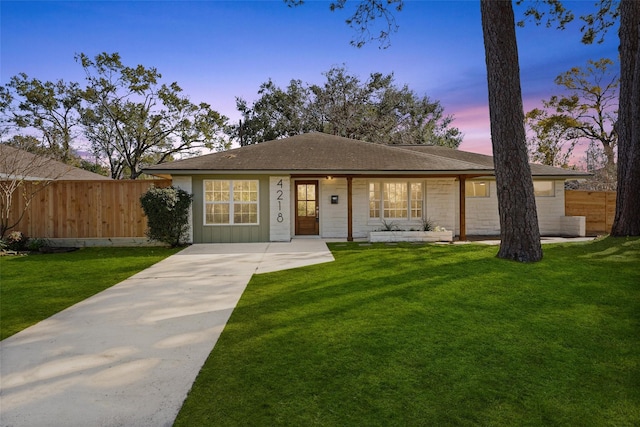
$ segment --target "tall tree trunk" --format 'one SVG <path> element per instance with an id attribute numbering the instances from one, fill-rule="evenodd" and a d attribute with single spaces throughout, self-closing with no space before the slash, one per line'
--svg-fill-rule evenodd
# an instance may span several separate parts
<path id="1" fill-rule="evenodd" d="M 524 122 L 514 15 L 511 1 L 499 0 L 481 0 L 481 11 L 487 70 L 491 131 L 501 232 L 501 243 L 498 257 L 523 262 L 534 262 L 543 259 L 531 172 L 528 160 Z"/>
<path id="2" fill-rule="evenodd" d="M 618 121 L 618 177 L 616 211 L 611 236 L 640 236 L 640 2 L 636 0 L 622 0 L 620 4 L 620 64 L 621 70 Z"/>

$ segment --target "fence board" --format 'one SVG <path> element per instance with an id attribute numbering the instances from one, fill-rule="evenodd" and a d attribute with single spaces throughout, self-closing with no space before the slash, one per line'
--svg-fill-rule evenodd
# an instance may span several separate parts
<path id="1" fill-rule="evenodd" d="M 565 214 L 568 216 L 586 216 L 586 235 L 593 235 L 610 233 L 615 214 L 616 193 L 611 191 L 591 191 L 567 190 L 565 193 Z"/>
<path id="2" fill-rule="evenodd" d="M 13 230 L 21 231 L 30 237 L 47 238 L 105 238 L 128 237 L 145 237 L 147 222 L 139 201 L 140 196 L 153 186 L 164 187 L 172 185 L 170 180 L 144 180 L 130 181 L 120 180 L 118 181 L 56 181 L 43 188 L 33 198 L 22 219 Z M 16 218 L 25 210 L 25 201 L 21 194 L 14 194 L 11 219 Z M 25 185 L 28 192 L 38 184 L 26 181 Z"/>

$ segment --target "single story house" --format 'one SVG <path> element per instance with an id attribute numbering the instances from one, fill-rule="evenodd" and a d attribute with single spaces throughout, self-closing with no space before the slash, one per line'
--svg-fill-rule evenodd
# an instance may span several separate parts
<path id="1" fill-rule="evenodd" d="M 288 241 L 297 236 L 318 236 L 324 238 L 365 239 L 370 231 L 379 230 L 391 223 L 402 230 L 419 229 L 424 219 L 453 232 L 463 241 L 469 235 L 496 235 L 500 232 L 493 157 L 437 146 L 415 145 L 381 145 L 320 133 L 310 133 L 149 167 L 143 171 L 153 175 L 172 178 L 174 185 L 194 194 L 192 209 L 190 239 L 194 243 Z M 584 172 L 531 164 L 541 235 L 584 235 L 584 217 L 565 217 L 564 180 L 586 177 Z"/>
<path id="2" fill-rule="evenodd" d="M 111 178 L 76 167 L 64 163 L 44 156 L 39 155 L 4 144 L 0 144 L 0 180 L 49 181 L 91 181 L 112 180 Z"/>

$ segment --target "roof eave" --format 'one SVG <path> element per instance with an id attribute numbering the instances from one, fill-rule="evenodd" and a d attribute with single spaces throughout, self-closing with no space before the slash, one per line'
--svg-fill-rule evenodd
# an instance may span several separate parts
<path id="1" fill-rule="evenodd" d="M 378 175 L 468 175 L 481 176 L 488 175 L 493 176 L 495 172 L 491 169 L 465 170 L 431 170 L 427 171 L 421 170 L 338 170 L 334 169 L 330 170 L 323 170 L 319 169 L 313 170 L 283 169 L 241 170 L 236 169 L 232 170 L 210 169 L 203 170 L 201 169 L 196 170 L 188 169 L 144 169 L 142 172 L 156 176 L 177 175 L 284 175 Z"/>

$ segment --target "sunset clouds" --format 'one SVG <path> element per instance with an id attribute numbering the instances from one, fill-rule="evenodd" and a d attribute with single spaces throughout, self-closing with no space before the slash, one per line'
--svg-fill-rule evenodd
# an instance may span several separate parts
<path id="1" fill-rule="evenodd" d="M 250 102 L 257 99 L 259 86 L 270 78 L 279 86 L 286 86 L 292 78 L 308 83 L 322 83 L 322 74 L 338 64 L 364 80 L 371 72 L 394 73 L 397 86 L 406 85 L 417 93 L 440 101 L 448 114 L 456 116 L 454 123 L 465 135 L 461 149 L 487 154 L 491 153 L 484 53 L 478 1 L 407 1 L 402 12 L 395 14 L 399 31 L 392 35 L 390 47 L 381 50 L 375 41 L 358 50 L 348 44 L 355 34 L 344 22 L 354 9 L 330 12 L 327 1 L 313 1 L 296 8 L 289 8 L 281 1 L 213 1 L 21 2 L 1 1 L 1 28 L 2 45 L 0 83 L 5 85 L 10 77 L 21 72 L 42 80 L 83 81 L 82 69 L 72 58 L 80 51 L 91 56 L 101 52 L 119 52 L 127 65 L 156 66 L 167 82 L 177 81 L 194 102 L 206 102 L 233 121 L 241 117 L 235 108 L 235 97 L 241 97 Z M 540 105 L 540 100 L 558 92 L 552 79 L 573 66 L 583 66 L 588 59 L 617 58 L 617 34 L 614 28 L 603 45 L 585 46 L 580 44 L 579 25 L 570 26 L 565 32 L 529 25 L 517 31 L 525 111 Z M 567 1 L 567 5 L 576 9 L 576 16 L 587 13 L 593 2 Z M 521 16 L 522 8 L 515 8 L 516 16 Z"/>

